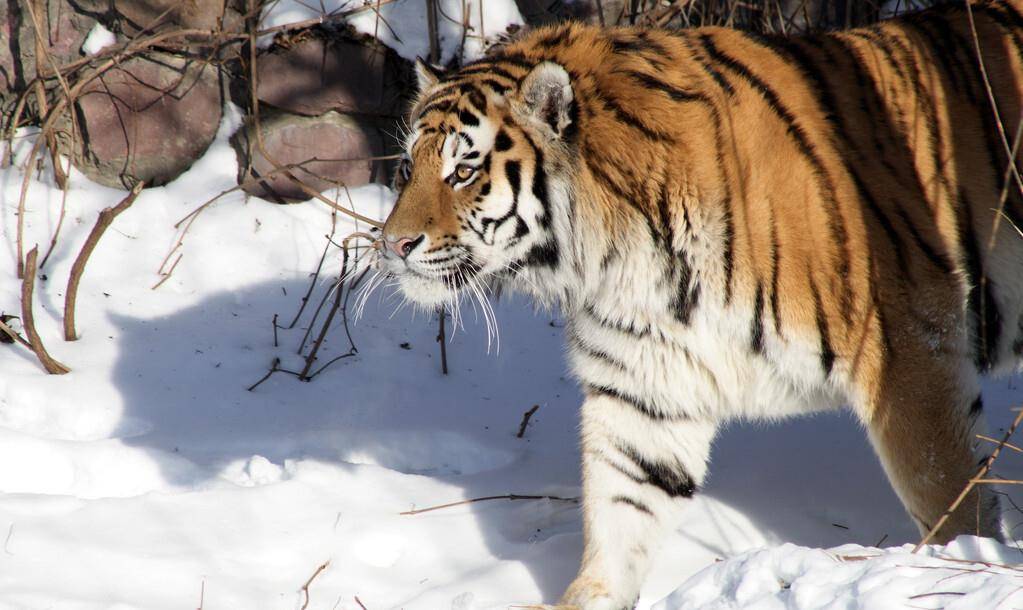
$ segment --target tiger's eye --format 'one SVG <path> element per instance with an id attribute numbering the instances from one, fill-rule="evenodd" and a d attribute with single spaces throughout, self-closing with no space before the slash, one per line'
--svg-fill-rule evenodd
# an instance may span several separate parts
<path id="1" fill-rule="evenodd" d="M 474 167 L 465 164 L 461 164 L 456 167 L 455 174 L 456 179 L 461 182 L 465 181 L 469 179 L 473 176 L 476 171 Z"/>

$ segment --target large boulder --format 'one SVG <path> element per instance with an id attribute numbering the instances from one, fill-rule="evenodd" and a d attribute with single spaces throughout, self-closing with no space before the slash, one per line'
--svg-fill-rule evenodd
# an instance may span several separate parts
<path id="1" fill-rule="evenodd" d="M 385 154 L 385 141 L 379 125 L 373 121 L 329 111 L 320 116 L 310 117 L 280 112 L 261 113 L 260 127 L 266 152 L 275 161 L 283 166 L 317 159 L 291 170 L 292 174 L 318 193 L 341 184 L 352 187 L 386 180 L 390 167 L 382 161 L 370 159 Z M 238 133 L 235 138 L 242 174 L 239 178 L 246 192 L 263 198 L 285 202 L 308 200 L 310 195 L 281 172 L 274 173 L 275 165 L 261 154 L 256 141 L 255 124 L 250 120 L 246 128 Z"/>
<path id="2" fill-rule="evenodd" d="M 73 152 L 72 159 L 76 166 L 94 181 L 110 186 L 124 187 L 144 179 L 149 186 L 164 184 L 182 173 L 206 150 L 217 132 L 222 112 L 222 91 L 217 68 L 205 61 L 158 53 L 129 59 L 86 86 L 75 105 L 78 129 L 72 146 L 70 135 L 73 130 L 69 116 L 65 115 L 58 130 L 62 147 Z"/>
<path id="3" fill-rule="evenodd" d="M 314 31 L 307 31 L 294 38 L 279 43 L 259 58 L 257 96 L 263 102 L 292 113 L 315 116 L 331 110 L 347 113 L 397 117 L 407 110 L 410 75 L 408 63 L 384 45 L 325 36 Z"/>

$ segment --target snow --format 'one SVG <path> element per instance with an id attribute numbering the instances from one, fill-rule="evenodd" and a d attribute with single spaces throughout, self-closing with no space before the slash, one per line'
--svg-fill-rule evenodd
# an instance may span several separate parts
<path id="1" fill-rule="evenodd" d="M 106 47 L 114 44 L 116 41 L 115 35 L 101 24 L 97 23 L 92 28 L 83 43 L 81 50 L 84 55 L 94 55 Z"/>
<path id="2" fill-rule="evenodd" d="M 202 212 L 185 237 L 174 273 L 157 289 L 159 267 L 179 236 L 173 225 L 202 202 L 236 184 L 237 162 L 227 138 L 242 122 L 239 109 L 228 105 L 221 131 L 205 155 L 188 172 L 166 186 L 148 189 L 108 229 L 89 262 L 78 297 L 78 342 L 64 342 L 60 331 L 67 273 L 101 209 L 117 203 L 126 193 L 97 185 L 72 170 L 66 217 L 57 247 L 37 281 L 34 317 L 50 353 L 73 369 L 69 375 L 49 376 L 22 347 L 0 344 L 0 609 L 300 608 L 305 600 L 301 586 L 327 561 L 309 588 L 310 609 L 350 610 L 400 608 L 479 610 L 556 600 L 578 567 L 583 530 L 576 502 L 560 500 L 488 500 L 407 516 L 398 513 L 469 499 L 513 493 L 574 498 L 580 494 L 576 435 L 579 392 L 565 372 L 561 320 L 556 312 L 537 312 L 523 299 L 506 297 L 494 305 L 501 331 L 501 353 L 488 352 L 484 323 L 470 312 L 449 343 L 450 375 L 440 374 L 435 320 L 410 312 L 386 287 L 376 292 L 351 332 L 359 351 L 306 383 L 280 372 L 248 392 L 276 358 L 292 371 L 303 364 L 295 351 L 311 318 L 311 309 L 288 329 L 333 225 L 329 208 L 316 201 L 282 206 L 233 191 Z M 1009 565 L 1023 563 L 1023 552 L 970 538 L 912 556 L 905 545 L 918 537 L 889 486 L 859 426 L 844 414 L 824 414 L 773 425 L 747 424 L 728 426 L 716 444 L 707 488 L 692 502 L 680 527 L 666 538 L 638 608 L 725 608 L 1008 608 L 1022 605 L 1014 569 L 950 562 L 941 556 Z M 36 134 L 24 128 L 16 139 L 16 164 L 0 173 L 0 311 L 17 315 L 20 282 L 15 276 L 16 211 L 25 158 Z M 63 200 L 46 168 L 31 177 L 25 220 L 27 246 L 49 244 Z M 1023 394 L 1016 378 L 986 382 L 983 397 L 993 434 L 1002 434 Z M 406 56 L 424 52 L 418 1 L 384 4 Z M 387 188 L 373 185 L 325 195 L 374 218 L 384 218 L 395 198 Z M 310 16 L 303 4 L 281 1 L 270 13 L 266 26 Z M 349 350 L 342 328 L 336 324 L 324 346 L 322 362 Z M 998 464 L 999 475 L 1023 479 L 1023 458 L 1006 452 Z M 487 2 L 485 19 L 516 21 L 513 3 Z M 319 297 L 339 270 L 341 257 L 332 249 L 316 289 Z M 523 438 L 515 438 L 523 412 L 540 404 Z M 1006 501 L 1006 522 L 1013 532 L 1023 517 Z M 339 217 L 335 238 L 363 227 Z M 954 590 L 963 596 L 910 596 Z M 454 38 L 445 38 L 445 54 L 455 53 Z M 270 322 L 279 315 L 278 345 Z"/>
<path id="3" fill-rule="evenodd" d="M 282 0 L 269 4 L 263 13 L 262 28 L 271 28 L 361 8 L 344 21 L 359 32 L 375 36 L 407 59 L 428 58 L 430 50 L 427 29 L 427 3 L 423 0 L 398 0 L 382 3 L 377 13 L 376 2 L 355 3 L 350 0 L 322 0 L 318 2 L 308 2 L 304 0 Z M 446 64 L 461 51 L 460 57 L 468 62 L 481 57 L 487 46 L 507 31 L 509 25 L 523 25 L 524 21 L 514 2 L 487 0 L 438 0 L 438 37 L 440 45 L 440 64 Z M 260 40 L 261 47 L 269 46 L 273 39 L 268 36 Z M 466 33 L 463 23 L 469 23 L 470 30 Z"/>
<path id="4" fill-rule="evenodd" d="M 655 606 L 655 610 L 866 610 L 882 608 L 886 610 L 942 608 L 948 610 L 1006 609 L 1023 607 L 1023 567 L 1019 566 L 1020 552 L 985 538 L 962 536 L 945 547 L 927 546 L 918 554 L 912 554 L 912 545 L 881 550 L 850 545 L 828 550 L 803 548 L 790 544 L 749 552 L 707 568 L 691 578 L 674 593 Z"/>

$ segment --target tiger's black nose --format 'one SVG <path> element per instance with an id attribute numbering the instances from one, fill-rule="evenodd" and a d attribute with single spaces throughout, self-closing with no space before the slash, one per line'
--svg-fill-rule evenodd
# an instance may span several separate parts
<path id="1" fill-rule="evenodd" d="M 424 239 L 426 234 L 422 234 L 414 239 L 406 237 L 400 238 L 396 240 L 389 239 L 385 239 L 386 244 L 389 249 L 404 260 Z"/>

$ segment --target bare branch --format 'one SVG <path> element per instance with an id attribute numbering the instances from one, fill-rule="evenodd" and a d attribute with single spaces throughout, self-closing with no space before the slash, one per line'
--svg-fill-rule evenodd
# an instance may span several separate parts
<path id="1" fill-rule="evenodd" d="M 48 374 L 64 374 L 71 372 L 69 368 L 51 357 L 45 348 L 35 328 L 32 307 L 38 251 L 38 247 L 34 247 L 28 254 L 24 263 L 24 277 L 22 283 L 21 299 L 22 313 L 22 323 L 28 340 L 34 352 Z"/>
<path id="2" fill-rule="evenodd" d="M 130 207 L 144 186 L 144 182 L 139 182 L 132 189 L 117 205 L 105 209 L 100 212 L 97 221 L 81 249 L 71 269 L 65 296 L 64 313 L 64 337 L 66 341 L 73 341 L 78 340 L 75 325 L 75 312 L 78 288 L 88 260 L 93 252 L 103 234 L 117 216 Z"/>
<path id="3" fill-rule="evenodd" d="M 299 610 L 307 610 L 310 601 L 309 588 L 314 579 L 329 566 L 330 562 L 329 560 L 321 564 L 308 579 L 301 589 L 304 594 L 304 602 Z"/>
<path id="4" fill-rule="evenodd" d="M 539 404 L 535 404 L 527 411 L 523 415 L 519 428 L 516 438 L 523 438 L 531 417 L 536 413 L 539 408 Z"/>
<path id="5" fill-rule="evenodd" d="M 399 513 L 399 515 L 414 515 L 462 505 L 486 501 L 499 500 L 547 500 L 579 503 L 579 497 L 564 497 L 548 495 L 529 495 L 507 494 L 505 495 L 487 496 L 439 505 L 421 509 L 415 509 Z"/>

